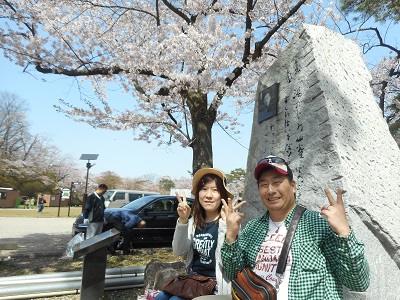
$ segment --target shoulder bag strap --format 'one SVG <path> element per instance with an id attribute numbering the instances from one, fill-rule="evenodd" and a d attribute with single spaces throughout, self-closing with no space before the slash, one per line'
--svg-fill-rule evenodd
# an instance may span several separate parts
<path id="1" fill-rule="evenodd" d="M 292 219 L 285 239 L 280 256 L 277 267 L 276 273 L 278 277 L 278 283 L 282 277 L 286 267 L 287 261 L 287 259 L 296 228 L 300 220 L 302 215 L 306 209 L 305 207 L 301 205 L 297 205 Z"/>

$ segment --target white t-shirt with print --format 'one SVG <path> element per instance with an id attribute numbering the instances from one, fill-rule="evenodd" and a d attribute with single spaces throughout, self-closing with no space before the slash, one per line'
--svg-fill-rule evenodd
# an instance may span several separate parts
<path id="1" fill-rule="evenodd" d="M 287 234 L 287 229 L 284 224 L 284 222 L 274 222 L 269 218 L 269 231 L 263 243 L 262 243 L 256 258 L 256 265 L 254 269 L 255 273 L 266 280 L 270 283 L 275 286 L 277 281 L 276 270 L 283 245 L 285 239 Z M 278 300 L 288 300 L 288 286 L 290 271 L 292 263 L 292 253 L 290 249 L 288 256 L 287 263 L 283 279 L 279 285 Z"/>

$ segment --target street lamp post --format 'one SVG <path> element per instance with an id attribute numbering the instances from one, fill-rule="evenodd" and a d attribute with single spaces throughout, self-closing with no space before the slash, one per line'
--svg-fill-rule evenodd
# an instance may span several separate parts
<path id="1" fill-rule="evenodd" d="M 99 154 L 82 154 L 80 158 L 80 160 L 85 160 L 89 161 L 86 164 L 87 172 L 86 177 L 85 192 L 83 196 L 82 207 L 82 213 L 84 209 L 87 196 L 88 181 L 89 173 L 90 168 L 95 165 L 90 163 L 90 160 L 97 160 Z"/>

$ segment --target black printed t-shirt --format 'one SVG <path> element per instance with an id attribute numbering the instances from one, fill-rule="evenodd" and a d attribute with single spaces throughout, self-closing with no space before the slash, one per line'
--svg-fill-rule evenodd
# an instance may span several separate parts
<path id="1" fill-rule="evenodd" d="M 192 270 L 197 273 L 210 277 L 215 277 L 215 253 L 217 245 L 218 231 L 218 223 L 211 222 L 206 224 L 206 227 L 201 229 L 196 229 L 193 240 L 194 255 L 192 267 Z"/>

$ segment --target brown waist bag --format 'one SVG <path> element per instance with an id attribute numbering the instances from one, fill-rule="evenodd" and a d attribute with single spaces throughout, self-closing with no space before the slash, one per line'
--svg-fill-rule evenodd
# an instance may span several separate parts
<path id="1" fill-rule="evenodd" d="M 236 280 L 232 281 L 232 299 L 237 300 L 277 300 L 277 291 L 274 286 L 253 272 L 249 266 L 247 266 L 238 272 Z"/>

